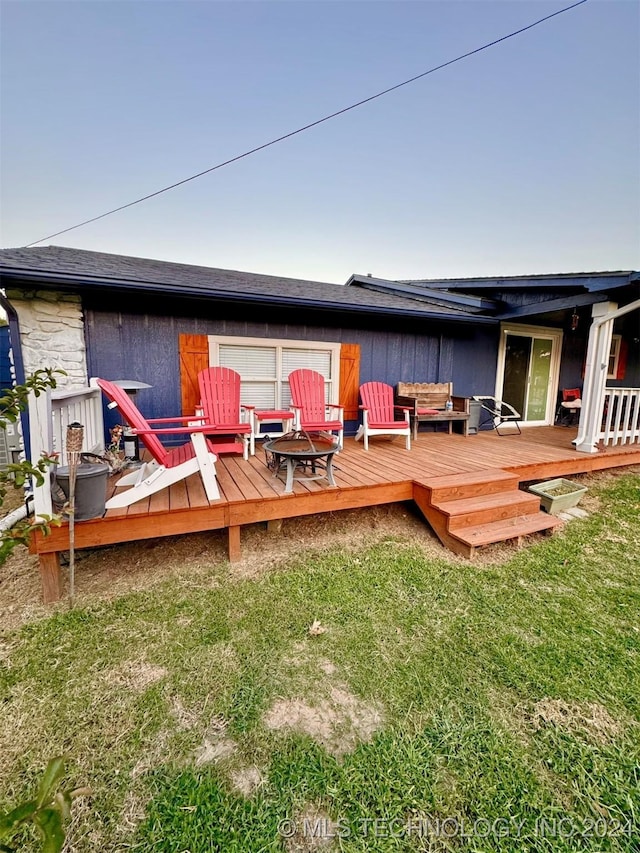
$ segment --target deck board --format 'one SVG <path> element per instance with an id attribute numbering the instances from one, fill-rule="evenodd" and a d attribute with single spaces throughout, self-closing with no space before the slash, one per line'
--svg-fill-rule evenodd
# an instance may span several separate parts
<path id="1" fill-rule="evenodd" d="M 522 435 L 498 435 L 492 431 L 466 437 L 457 433 L 421 432 L 408 452 L 402 440 L 371 440 L 369 452 L 351 438 L 345 439 L 343 451 L 333 457 L 336 488 L 323 481 L 295 482 L 293 494 L 285 495 L 283 478 L 274 476 L 266 464 L 265 454 L 258 442 L 255 456 L 246 461 L 236 455 L 219 457 L 216 468 L 221 500 L 209 503 L 198 474 L 129 507 L 109 511 L 101 518 L 75 524 L 76 547 L 88 547 L 160 536 L 230 527 L 337 510 L 370 506 L 412 499 L 414 481 L 428 486 L 439 478 L 466 473 L 476 477 L 480 472 L 500 470 L 515 474 L 521 482 L 600 470 L 611 467 L 640 464 L 640 444 L 609 448 L 596 454 L 578 453 L 571 443 L 577 430 L 558 427 L 524 428 Z M 68 525 L 61 525 L 47 537 L 35 536 L 31 551 L 43 554 L 66 550 L 68 546 Z M 114 480 L 109 483 L 109 494 L 114 492 Z"/>

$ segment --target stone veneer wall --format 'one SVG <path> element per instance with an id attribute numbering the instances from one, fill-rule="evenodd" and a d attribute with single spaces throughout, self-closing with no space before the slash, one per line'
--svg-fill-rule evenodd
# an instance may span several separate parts
<path id="1" fill-rule="evenodd" d="M 6 296 L 17 312 L 20 328 L 25 373 L 28 374 L 39 368 L 61 368 L 68 375 L 57 377 L 58 387 L 75 387 L 88 385 L 83 315 L 80 296 L 50 291 L 9 291 Z"/>

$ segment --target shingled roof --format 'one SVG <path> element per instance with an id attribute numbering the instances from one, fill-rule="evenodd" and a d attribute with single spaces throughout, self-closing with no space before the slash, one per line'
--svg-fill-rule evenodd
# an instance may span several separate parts
<path id="1" fill-rule="evenodd" d="M 483 321 L 466 305 L 448 304 L 446 296 L 414 298 L 411 294 L 400 294 L 335 284 L 111 254 L 64 247 L 50 246 L 0 250 L 0 285 L 16 289 L 58 289 L 81 293 L 103 289 L 198 298 L 223 299 L 227 301 L 247 301 L 362 313 L 370 313 L 479 322 Z"/>

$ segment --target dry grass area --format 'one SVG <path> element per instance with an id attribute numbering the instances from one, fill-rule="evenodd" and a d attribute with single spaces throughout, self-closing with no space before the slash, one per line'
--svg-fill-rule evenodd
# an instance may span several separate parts
<path id="1" fill-rule="evenodd" d="M 268 533 L 265 524 L 248 525 L 242 528 L 242 560 L 228 565 L 226 532 L 222 530 L 125 543 L 76 553 L 76 606 L 83 606 L 97 600 L 112 600 L 130 592 L 148 589 L 170 578 L 180 578 L 187 586 L 190 580 L 199 580 L 216 566 L 227 565 L 230 578 L 241 580 L 259 577 L 276 568 L 292 555 L 305 550 L 320 550 L 332 547 L 360 548 L 390 538 L 411 542 L 432 556 L 442 556 L 443 548 L 428 526 L 409 505 L 393 504 L 382 506 L 309 516 L 283 521 L 280 533 Z M 40 583 L 37 557 L 29 554 L 25 548 L 19 546 L 0 569 L 0 618 L 4 627 L 13 629 L 26 622 L 49 615 L 53 609 L 40 604 Z"/>
<path id="2" fill-rule="evenodd" d="M 571 704 L 561 699 L 547 697 L 535 703 L 532 711 L 527 715 L 530 723 L 536 731 L 548 726 L 553 726 L 569 732 L 582 732 L 599 742 L 606 743 L 611 741 L 621 734 L 624 728 L 620 720 L 614 719 L 605 707 L 598 703 Z"/>

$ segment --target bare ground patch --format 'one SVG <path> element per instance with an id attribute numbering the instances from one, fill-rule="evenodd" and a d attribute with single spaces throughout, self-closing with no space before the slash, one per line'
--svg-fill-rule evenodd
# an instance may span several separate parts
<path id="1" fill-rule="evenodd" d="M 264 783 L 264 778 L 259 768 L 255 765 L 248 765 L 250 766 L 240 767 L 231 772 L 230 776 L 232 787 L 243 796 L 247 798 L 253 795 Z"/>
<path id="2" fill-rule="evenodd" d="M 338 758 L 351 751 L 361 742 L 370 740 L 374 733 L 383 725 L 383 713 L 377 704 L 368 704 L 351 693 L 346 685 L 340 683 L 329 686 L 328 695 L 310 700 L 299 698 L 280 699 L 275 702 L 262 718 L 266 727 L 273 730 L 286 730 L 307 734 L 326 748 L 328 752 Z"/>
<path id="3" fill-rule="evenodd" d="M 237 743 L 226 734 L 227 724 L 223 717 L 217 716 L 212 718 L 205 732 L 201 743 L 195 753 L 194 760 L 197 767 L 214 763 L 219 763 L 233 756 L 237 749 Z"/>

